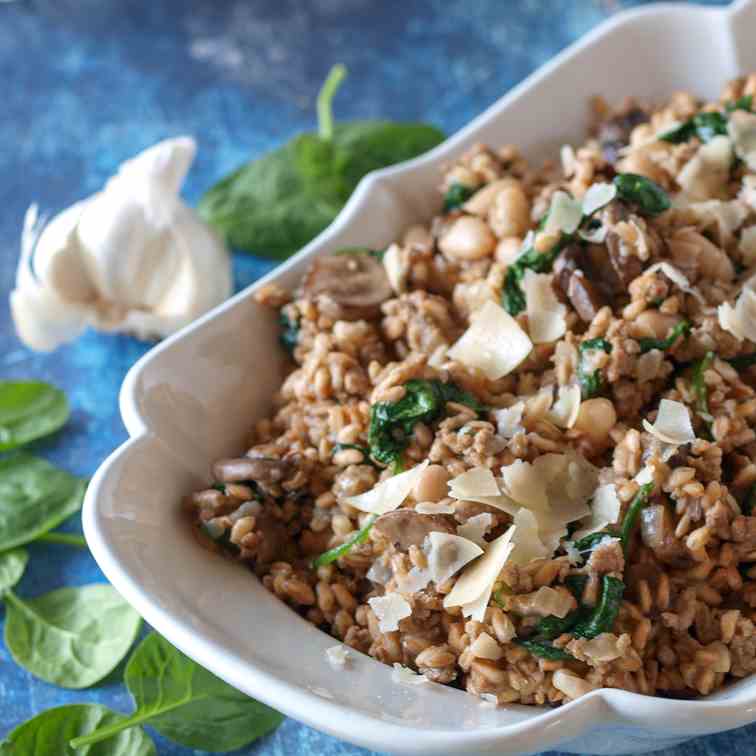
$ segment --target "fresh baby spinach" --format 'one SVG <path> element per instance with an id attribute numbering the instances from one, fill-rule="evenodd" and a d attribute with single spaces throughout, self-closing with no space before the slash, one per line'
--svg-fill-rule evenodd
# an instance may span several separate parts
<path id="1" fill-rule="evenodd" d="M 28 552 L 22 548 L 18 548 L 0 554 L 0 599 L 19 582 L 25 571 L 29 557 Z"/>
<path id="2" fill-rule="evenodd" d="M 130 716 L 102 726 L 89 734 L 71 740 L 72 748 L 80 748 L 104 741 L 135 725 L 148 724 L 164 736 L 189 748 L 218 752 L 224 752 L 241 748 L 275 729 L 283 719 L 282 715 L 236 690 L 195 663 L 155 633 L 151 633 L 135 650 L 126 667 L 125 682 L 134 700 L 135 710 Z"/>
<path id="3" fill-rule="evenodd" d="M 58 469 L 44 460 L 25 454 L 17 454 L 0 460 L 0 552 L 35 540 L 55 527 L 80 509 L 87 482 Z"/>
<path id="4" fill-rule="evenodd" d="M 60 532 L 52 532 L 41 535 L 34 542 L 42 542 L 69 546 L 84 549 L 88 548 L 86 540 L 82 535 Z"/>
<path id="5" fill-rule="evenodd" d="M 68 744 L 74 738 L 86 736 L 99 728 L 116 726 L 123 721 L 123 717 L 103 706 L 95 704 L 74 704 L 48 709 L 12 730 L 0 744 L 0 756 L 157 756 L 157 751 L 152 741 L 140 727 L 134 726 L 120 730 L 113 738 L 98 746 L 75 749 Z"/>
<path id="6" fill-rule="evenodd" d="M 335 66 L 331 71 L 318 98 L 318 133 L 303 133 L 259 159 L 247 163 L 212 187 L 199 202 L 199 212 L 233 247 L 282 259 L 289 257 L 329 225 L 344 205 L 362 177 L 371 171 L 418 156 L 440 143 L 445 136 L 434 127 L 420 123 L 398 123 L 387 121 L 364 121 L 334 124 L 331 107 L 333 97 L 346 72 L 344 66 Z"/>
<path id="7" fill-rule="evenodd" d="M 0 381 L 0 451 L 7 451 L 48 435 L 63 427 L 69 416 L 69 407 L 64 392 L 42 381 Z"/>
<path id="8" fill-rule="evenodd" d="M 14 660 L 32 674 L 46 681 L 64 688 L 77 689 L 89 687 L 107 676 L 125 656 L 136 638 L 141 625 L 141 618 L 110 585 L 99 584 L 73 588 L 63 588 L 33 599 L 22 599 L 9 589 L 5 592 L 4 599 L 6 604 L 5 645 Z"/>
<path id="9" fill-rule="evenodd" d="M 413 379 L 404 384 L 405 396 L 396 402 L 378 402 L 371 407 L 371 415 L 368 434 L 368 442 L 371 456 L 376 460 L 386 465 L 400 466 L 402 453 L 407 446 L 415 424 L 419 422 L 430 423 L 442 415 L 448 402 L 465 404 L 481 414 L 485 409 L 472 394 L 464 391 L 452 383 L 445 383 L 439 380 Z"/>
<path id="10" fill-rule="evenodd" d="M 635 206 L 639 212 L 649 215 L 657 215 L 669 209 L 671 205 L 671 201 L 665 190 L 657 184 L 644 176 L 633 173 L 622 173 L 615 176 L 613 182 L 617 190 L 618 198 Z"/>

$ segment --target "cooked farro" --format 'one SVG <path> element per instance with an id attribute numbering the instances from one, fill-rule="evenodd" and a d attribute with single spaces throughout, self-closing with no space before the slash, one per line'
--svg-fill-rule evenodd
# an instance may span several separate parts
<path id="1" fill-rule="evenodd" d="M 215 463 L 215 486 L 188 497 L 189 510 L 207 544 L 249 565 L 269 590 L 346 645 L 395 667 L 396 680 L 413 681 L 408 670 L 498 703 L 557 704 L 604 686 L 666 696 L 704 695 L 756 670 L 756 394 L 756 283 L 756 116 L 750 113 L 756 74 L 727 84 L 720 101 L 704 105 L 685 92 L 654 108 L 629 100 L 616 110 L 596 100 L 593 134 L 581 147 L 563 146 L 560 163 L 532 168 L 514 146 L 473 148 L 441 176 L 442 212 L 427 224 L 413 226 L 383 253 L 355 249 L 314 263 L 296 293 L 265 286 L 257 297 L 280 312 L 293 366 L 276 399 L 276 414 L 257 422 L 245 457 Z M 344 666 L 349 656 L 329 648 L 331 663 Z"/>

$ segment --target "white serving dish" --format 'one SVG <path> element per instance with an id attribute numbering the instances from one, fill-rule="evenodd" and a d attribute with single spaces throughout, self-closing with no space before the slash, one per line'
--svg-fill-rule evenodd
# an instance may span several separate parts
<path id="1" fill-rule="evenodd" d="M 579 142 L 586 126 L 587 98 L 598 93 L 615 102 L 626 94 L 658 99 L 680 88 L 713 98 L 725 80 L 756 67 L 756 2 L 750 1 L 719 9 L 676 4 L 652 6 L 616 15 L 536 72 L 469 125 L 427 156 L 365 178 L 338 219 L 302 252 L 256 284 L 149 352 L 128 374 L 121 393 L 121 411 L 131 439 L 111 455 L 95 475 L 84 503 L 84 527 L 89 546 L 106 576 L 143 617 L 177 647 L 235 687 L 320 730 L 368 748 L 402 754 L 525 753 L 557 748 L 577 753 L 613 754 L 648 751 L 670 746 L 695 736 L 741 726 L 756 719 L 756 678 L 744 680 L 704 700 L 676 701 L 602 689 L 558 709 L 516 706 L 487 709 L 462 692 L 434 684 L 412 688 L 393 683 L 390 668 L 358 653 L 350 670 L 334 671 L 326 661 L 324 650 L 336 643 L 271 596 L 247 571 L 197 546 L 178 507 L 183 495 L 208 481 L 211 460 L 241 451 L 252 420 L 265 413 L 284 369 L 275 316 L 254 303 L 253 292 L 268 280 L 292 287 L 312 257 L 349 245 L 385 246 L 413 221 L 430 217 L 436 209 L 439 165 L 475 142 L 520 144 L 533 157 L 566 141 Z"/>

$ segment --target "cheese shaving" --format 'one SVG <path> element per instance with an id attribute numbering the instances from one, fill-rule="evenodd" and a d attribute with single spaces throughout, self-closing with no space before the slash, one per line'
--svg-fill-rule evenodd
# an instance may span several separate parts
<path id="1" fill-rule="evenodd" d="M 756 342 L 756 293 L 750 288 L 744 288 L 737 299 L 734 307 L 728 303 L 721 304 L 718 308 L 718 317 L 720 326 L 740 340 L 746 339 Z"/>
<path id="2" fill-rule="evenodd" d="M 582 204 L 582 211 L 584 215 L 590 215 L 610 202 L 616 197 L 617 189 L 614 184 L 604 183 L 595 183 L 590 186 L 583 197 Z"/>
<path id="3" fill-rule="evenodd" d="M 540 526 L 536 514 L 527 509 L 522 508 L 515 514 L 514 519 L 515 532 L 512 541 L 515 547 L 510 558 L 511 564 L 524 565 L 536 559 L 547 558 L 553 554 L 554 549 L 549 549 L 539 537 Z"/>
<path id="4" fill-rule="evenodd" d="M 470 653 L 473 657 L 492 660 L 499 660 L 503 655 L 503 651 L 497 642 L 487 632 L 482 632 L 470 646 Z"/>
<path id="5" fill-rule="evenodd" d="M 563 191 L 559 190 L 552 195 L 550 207 L 543 229 L 545 233 L 563 232 L 567 234 L 574 233 L 582 220 L 583 212 L 582 204 Z"/>
<path id="6" fill-rule="evenodd" d="M 511 464 L 501 468 L 504 493 L 516 502 L 531 509 L 548 510 L 549 506 L 544 479 L 538 473 L 531 463 L 518 459 Z"/>
<path id="7" fill-rule="evenodd" d="M 497 496 L 501 493 L 497 484 L 494 476 L 490 469 L 481 466 L 473 468 L 454 478 L 448 482 L 450 495 L 457 499 L 466 499 L 470 500 L 470 496 L 482 496 L 486 497 Z"/>
<path id="8" fill-rule="evenodd" d="M 581 388 L 576 384 L 560 386 L 558 393 L 558 397 L 548 414 L 548 418 L 557 426 L 563 428 L 572 428 L 575 424 L 579 413 L 581 402 Z"/>
<path id="9" fill-rule="evenodd" d="M 472 541 L 460 536 L 439 532 L 431 532 L 427 537 L 423 549 L 427 557 L 428 569 L 431 578 L 437 585 L 446 581 L 455 574 L 467 564 L 484 553 L 482 548 Z"/>
<path id="10" fill-rule="evenodd" d="M 692 159 L 688 161 L 677 176 L 677 180 L 690 200 L 706 200 L 719 196 L 723 196 L 725 188 L 729 180 L 730 167 L 732 162 L 732 146 L 729 138 L 721 134 L 712 138 L 708 143 L 701 145 Z"/>
<path id="11" fill-rule="evenodd" d="M 371 598 L 367 601 L 379 622 L 379 628 L 383 633 L 398 630 L 400 621 L 412 615 L 412 609 L 409 603 L 398 593 L 389 593 L 384 596 Z"/>
<path id="12" fill-rule="evenodd" d="M 736 109 L 728 118 L 727 130 L 736 155 L 745 162 L 750 170 L 756 170 L 756 114 Z"/>
<path id="13" fill-rule="evenodd" d="M 488 511 L 469 518 L 465 523 L 457 527 L 457 534 L 477 544 L 482 547 L 486 547 L 487 543 L 484 537 L 490 528 L 493 522 L 493 517 Z"/>
<path id="14" fill-rule="evenodd" d="M 399 593 L 406 595 L 411 595 L 425 588 L 433 579 L 431 573 L 428 569 L 422 569 L 414 566 L 409 572 L 403 574 L 398 572 L 394 576 L 396 586 Z"/>
<path id="15" fill-rule="evenodd" d="M 392 681 L 399 684 L 413 686 L 422 685 L 429 682 L 425 676 L 417 673 L 409 668 L 398 663 L 394 663 L 392 673 Z"/>
<path id="16" fill-rule="evenodd" d="M 526 299 L 526 309 L 528 320 L 528 329 L 530 338 L 534 344 L 550 343 L 562 337 L 566 331 L 566 318 L 567 308 L 557 298 L 553 288 L 553 274 L 539 274 L 527 269 L 523 278 L 522 286 Z"/>
<path id="17" fill-rule="evenodd" d="M 444 599 L 443 604 L 445 608 L 461 606 L 464 616 L 471 616 L 478 621 L 482 621 L 495 583 L 501 570 L 514 549 L 514 545 L 511 541 L 516 528 L 512 526 L 502 535 L 490 543 L 483 556 L 468 565 L 455 583 L 453 589 Z"/>
<path id="18" fill-rule="evenodd" d="M 494 302 L 488 301 L 474 315 L 471 325 L 458 341 L 449 349 L 447 356 L 470 368 L 479 369 L 489 380 L 497 380 L 513 371 L 531 352 L 533 345 L 528 336 L 505 310 Z"/>
<path id="19" fill-rule="evenodd" d="M 660 270 L 664 275 L 684 292 L 693 296 L 700 302 L 705 304 L 705 300 L 701 294 L 696 288 L 691 286 L 687 278 L 678 268 L 667 262 L 660 262 L 651 266 L 647 269 L 646 273 L 650 274 Z"/>
<path id="20" fill-rule="evenodd" d="M 614 484 L 607 484 L 599 487 L 594 494 L 591 509 L 591 515 L 587 522 L 581 523 L 585 526 L 573 534 L 573 539 L 578 540 L 591 534 L 602 530 L 618 521 L 621 509 L 621 503 L 617 495 Z"/>
<path id="21" fill-rule="evenodd" d="M 392 476 L 381 482 L 368 492 L 354 496 L 347 497 L 343 500 L 350 505 L 362 511 L 379 515 L 395 510 L 400 506 L 413 489 L 429 462 L 425 461 L 408 471 Z"/>
<path id="22" fill-rule="evenodd" d="M 441 501 L 443 502 L 421 502 L 415 507 L 415 511 L 421 514 L 454 514 L 454 507 L 448 503 Z"/>
<path id="23" fill-rule="evenodd" d="M 497 433 L 504 438 L 512 438 L 518 433 L 523 431 L 522 420 L 525 404 L 523 401 L 519 401 L 510 407 L 497 410 L 493 413 L 497 423 Z"/>
<path id="24" fill-rule="evenodd" d="M 666 399 L 661 399 L 655 423 L 651 425 L 645 418 L 642 425 L 646 431 L 661 441 L 679 446 L 694 441 L 696 437 L 691 424 L 690 414 L 686 406 L 682 403 Z"/>
<path id="25" fill-rule="evenodd" d="M 335 669 L 344 669 L 351 659 L 350 650 L 345 646 L 341 644 L 327 648 L 325 653 L 328 663 Z"/>

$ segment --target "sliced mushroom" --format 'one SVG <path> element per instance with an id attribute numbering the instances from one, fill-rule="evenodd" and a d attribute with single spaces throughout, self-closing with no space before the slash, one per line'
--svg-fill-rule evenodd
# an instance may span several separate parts
<path id="1" fill-rule="evenodd" d="M 617 232 L 611 229 L 607 232 L 606 243 L 611 264 L 620 281 L 625 287 L 642 273 L 643 269 L 641 260 L 635 256 L 626 254 L 622 248 L 621 238 Z"/>
<path id="2" fill-rule="evenodd" d="M 587 278 L 582 270 L 576 270 L 570 278 L 568 289 L 568 296 L 572 305 L 579 316 L 585 322 L 591 322 L 602 307 L 608 303 L 607 299 L 601 294 L 597 287 L 592 284 Z"/>
<path id="3" fill-rule="evenodd" d="M 346 320 L 370 319 L 380 316 L 380 305 L 394 295 L 383 265 L 379 261 L 367 254 L 345 254 L 319 258 L 315 260 L 308 271 L 303 284 L 303 293 L 311 297 L 324 297 L 335 305 L 341 319 Z"/>
<path id="4" fill-rule="evenodd" d="M 635 127 L 649 120 L 649 114 L 630 100 L 623 109 L 612 117 L 599 124 L 597 132 L 597 137 L 600 143 L 603 156 L 608 162 L 613 163 L 617 160 L 619 151 L 629 143 L 631 133 Z"/>
<path id="5" fill-rule="evenodd" d="M 280 482 L 293 471 L 290 463 L 283 460 L 242 457 L 243 458 L 223 459 L 217 461 L 213 467 L 213 473 L 216 480 L 225 483 L 233 483 L 247 481 L 253 481 L 266 486 Z"/>
<path id="6" fill-rule="evenodd" d="M 406 550 L 412 545 L 420 547 L 430 532 L 441 532 L 453 534 L 456 532 L 453 519 L 450 515 L 434 514 L 421 514 L 412 509 L 399 509 L 380 516 L 376 521 L 373 528 L 390 541 L 399 549 Z"/>

